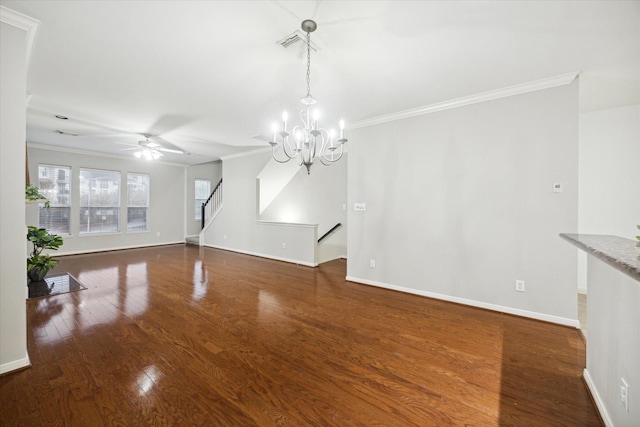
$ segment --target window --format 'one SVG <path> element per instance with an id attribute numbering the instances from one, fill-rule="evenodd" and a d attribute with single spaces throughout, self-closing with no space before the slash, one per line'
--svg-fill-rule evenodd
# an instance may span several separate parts
<path id="1" fill-rule="evenodd" d="M 129 173 L 127 176 L 127 230 L 148 230 L 149 182 L 149 175 Z"/>
<path id="2" fill-rule="evenodd" d="M 210 180 L 199 179 L 195 179 L 195 220 L 201 220 L 202 216 L 202 212 L 201 207 L 203 203 L 207 200 L 210 195 L 211 191 L 211 184 Z"/>
<path id="3" fill-rule="evenodd" d="M 71 168 L 66 166 L 43 165 L 39 165 L 38 181 L 38 185 L 41 194 L 45 196 L 50 202 L 50 209 L 48 210 L 42 206 L 39 210 L 39 227 L 44 228 L 54 234 L 70 234 L 70 192 Z"/>
<path id="4" fill-rule="evenodd" d="M 119 232 L 120 183 L 120 172 L 108 171 L 81 169 L 79 178 L 80 208 L 80 233 Z"/>

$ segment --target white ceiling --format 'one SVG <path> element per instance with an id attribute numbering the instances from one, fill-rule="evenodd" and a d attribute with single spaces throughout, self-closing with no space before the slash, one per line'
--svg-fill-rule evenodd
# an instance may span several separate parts
<path id="1" fill-rule="evenodd" d="M 318 99 L 325 123 L 333 125 L 342 117 L 350 123 L 580 70 L 580 110 L 590 111 L 640 103 L 640 1 L 131 1 L 0 1 L 2 5 L 41 21 L 31 55 L 27 84 L 30 97 L 27 118 L 28 142 L 125 155 L 134 153 L 125 144 L 136 144 L 142 133 L 152 134 L 158 142 L 167 141 L 192 155 L 166 155 L 165 161 L 194 164 L 269 145 L 252 137 L 266 134 L 285 108 L 291 113 L 299 108 L 298 100 L 306 94 L 305 78 L 306 54 L 302 42 L 285 49 L 275 43 L 298 29 L 301 21 L 310 17 L 319 24 L 311 40 L 320 47 L 311 60 L 311 93 Z M 70 132 L 79 136 L 59 135 L 55 130 Z M 69 120 L 55 119 L 55 114 L 67 116 Z"/>

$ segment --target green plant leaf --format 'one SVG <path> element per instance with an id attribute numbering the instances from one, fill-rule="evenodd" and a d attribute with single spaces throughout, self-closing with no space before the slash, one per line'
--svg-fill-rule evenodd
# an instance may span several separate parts
<path id="1" fill-rule="evenodd" d="M 25 188 L 25 200 L 43 200 L 46 209 L 49 210 L 50 208 L 50 202 L 45 196 L 41 194 L 38 187 L 33 185 L 27 185 Z"/>
<path id="2" fill-rule="evenodd" d="M 27 260 L 27 270 L 28 272 L 35 269 L 39 272 L 47 272 L 59 263 L 59 261 L 54 259 L 48 254 L 42 254 L 43 249 L 57 250 L 64 242 L 61 236 L 49 233 L 46 229 L 33 226 L 28 226 L 27 240 L 32 243 L 34 248 L 30 256 Z"/>

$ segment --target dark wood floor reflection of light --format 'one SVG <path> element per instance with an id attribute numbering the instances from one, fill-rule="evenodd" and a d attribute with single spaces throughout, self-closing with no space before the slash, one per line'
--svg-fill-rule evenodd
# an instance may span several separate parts
<path id="1" fill-rule="evenodd" d="M 29 354 L 33 367 L 0 377 L 0 426 L 294 426 L 601 426 L 600 421 L 581 378 L 586 353 L 578 330 L 344 281 L 347 262 L 338 259 L 316 269 L 207 248 L 174 245 L 162 247 L 63 257 L 57 270 L 70 273 L 89 289 L 27 302 Z"/>

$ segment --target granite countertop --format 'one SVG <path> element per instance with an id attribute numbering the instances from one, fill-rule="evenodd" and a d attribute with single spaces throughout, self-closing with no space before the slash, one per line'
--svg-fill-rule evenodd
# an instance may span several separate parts
<path id="1" fill-rule="evenodd" d="M 640 248 L 636 247 L 637 242 L 633 240 L 611 235 L 570 234 L 562 233 L 560 237 L 570 242 L 576 246 L 591 254 L 620 271 L 628 275 L 638 281 L 640 281 Z"/>

